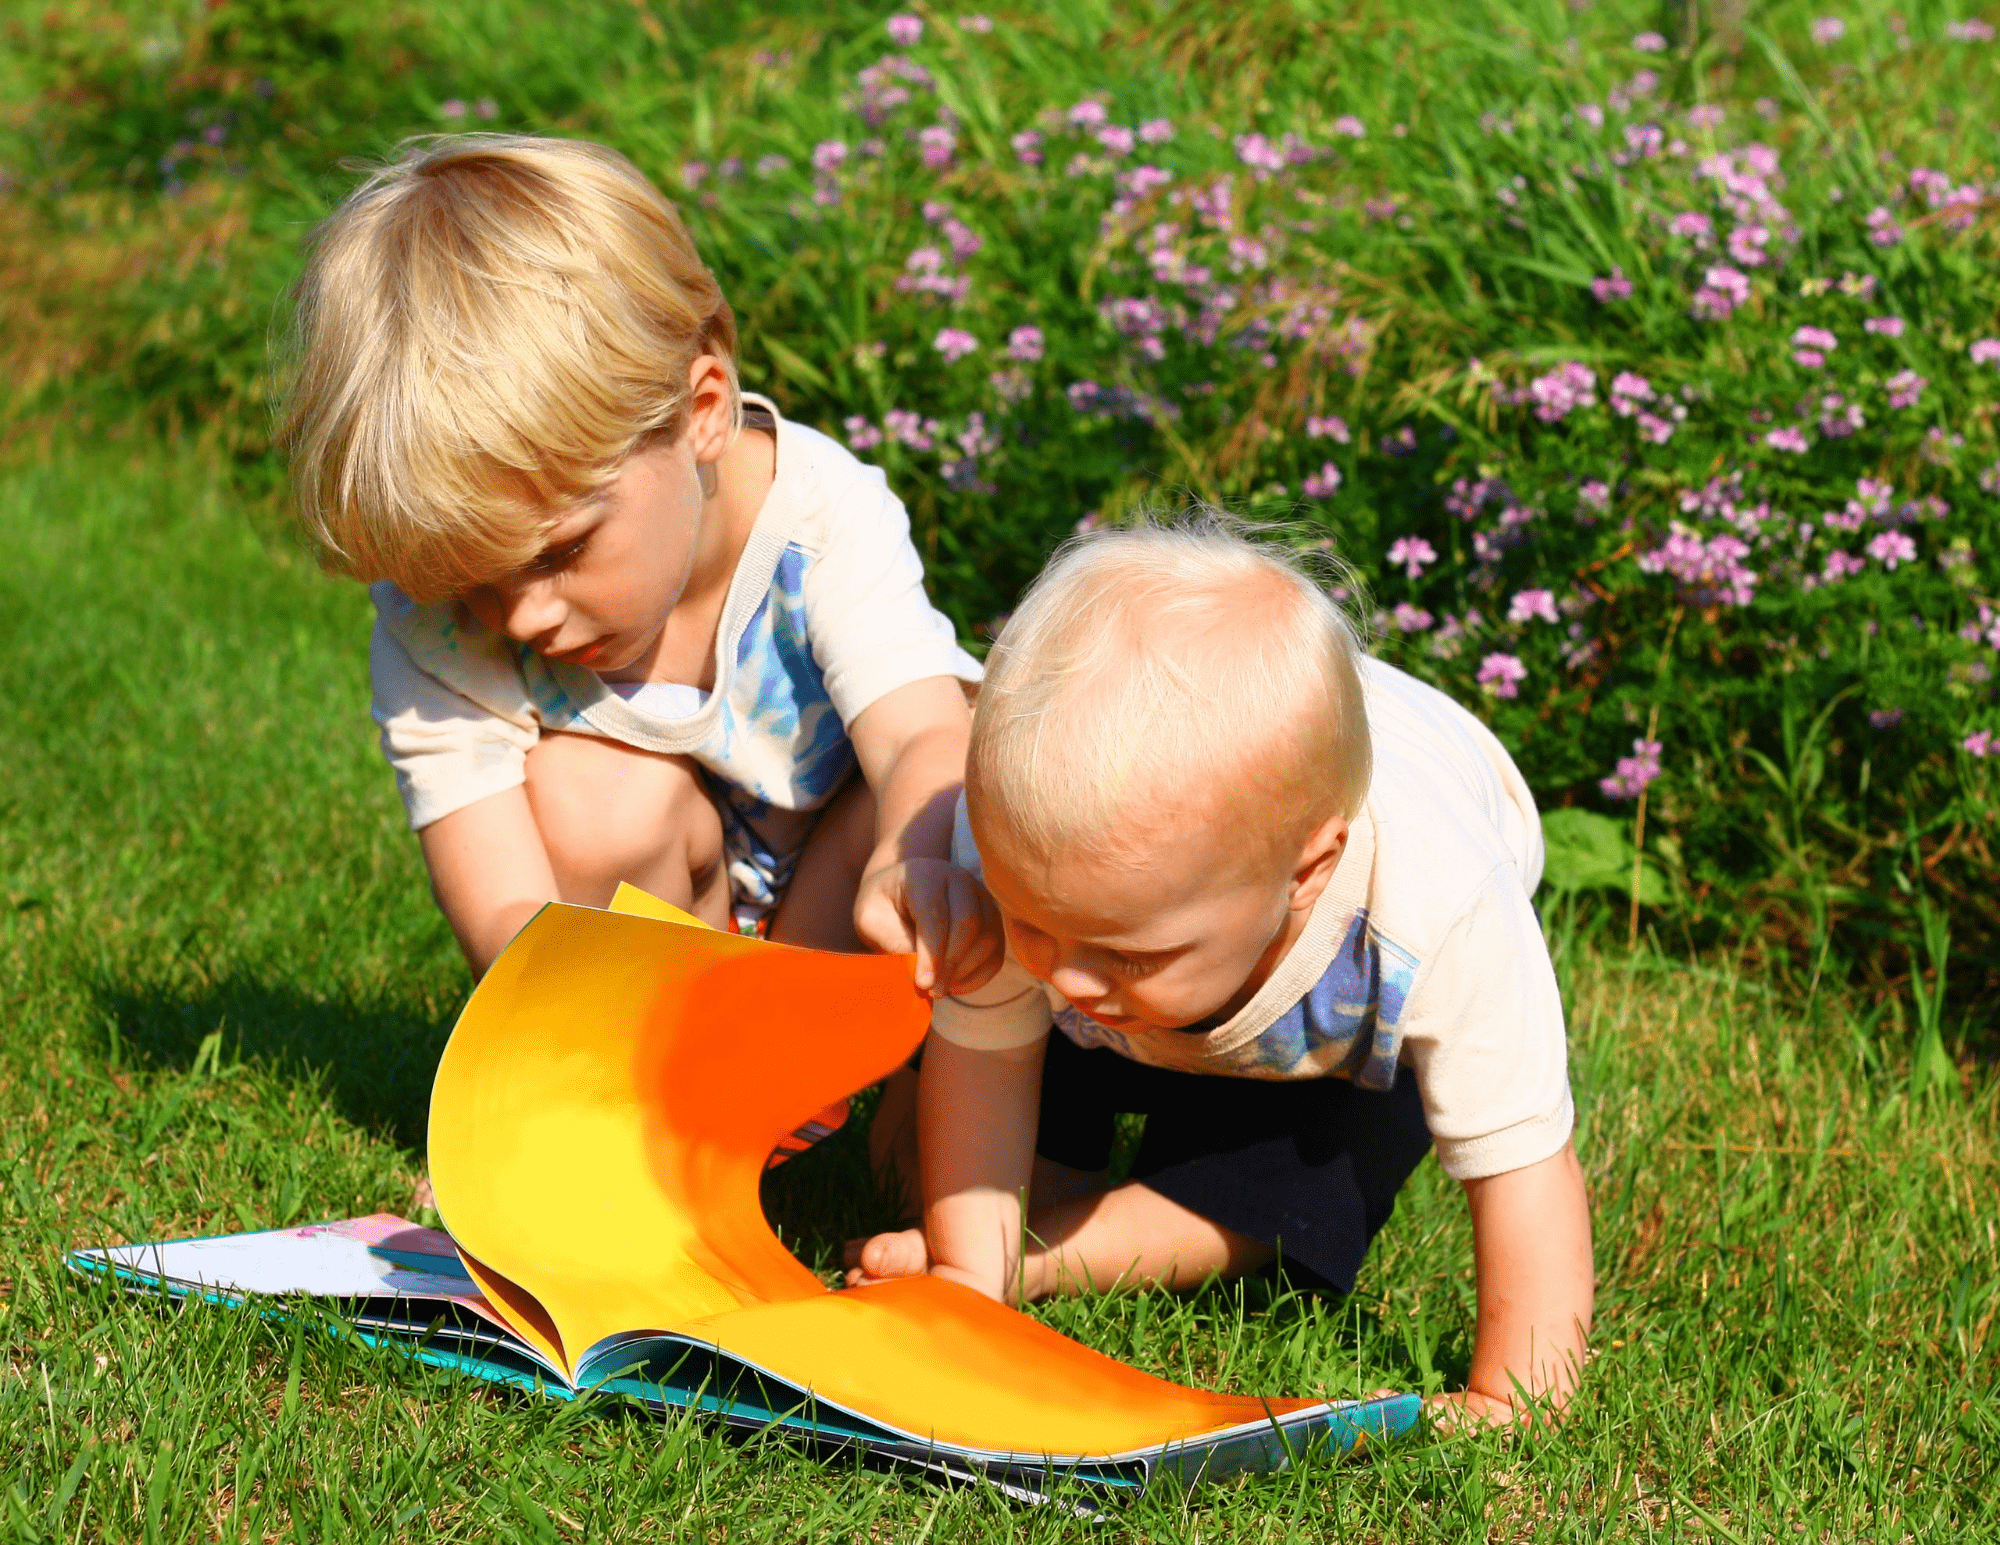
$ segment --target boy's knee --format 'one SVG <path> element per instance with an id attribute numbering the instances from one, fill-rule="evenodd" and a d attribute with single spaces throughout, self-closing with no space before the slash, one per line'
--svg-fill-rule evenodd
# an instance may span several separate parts
<path id="1" fill-rule="evenodd" d="M 713 887 L 723 870 L 722 822 L 697 768 L 687 758 L 647 752 L 593 737 L 558 734 L 543 736 L 528 758 L 528 793 L 537 825 L 566 899 L 602 902 L 621 879 L 680 895 L 684 883 L 697 898 Z"/>

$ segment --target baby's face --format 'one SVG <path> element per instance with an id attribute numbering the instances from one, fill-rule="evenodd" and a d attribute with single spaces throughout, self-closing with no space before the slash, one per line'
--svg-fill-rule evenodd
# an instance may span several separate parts
<path id="1" fill-rule="evenodd" d="M 1291 855 L 1249 856 L 1238 821 L 1216 819 L 1182 822 L 1182 829 L 1135 833 L 1107 856 L 1040 858 L 1025 851 L 1000 831 L 977 831 L 987 886 L 1003 915 L 1010 950 L 1021 964 L 1093 1020 L 1127 1032 L 1182 1028 L 1234 1012 L 1246 1003 L 1295 938 Z"/>
<path id="2" fill-rule="evenodd" d="M 515 574 L 467 592 L 460 598 L 475 617 L 549 658 L 578 664 L 603 674 L 627 669 L 651 654 L 689 582 L 704 503 L 688 435 L 672 443 L 646 447 L 630 456 L 600 496 L 571 510 L 551 529 L 536 560 Z"/>

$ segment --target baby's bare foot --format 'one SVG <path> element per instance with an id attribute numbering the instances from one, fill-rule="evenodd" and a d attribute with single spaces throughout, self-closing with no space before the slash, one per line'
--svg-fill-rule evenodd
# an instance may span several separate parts
<path id="1" fill-rule="evenodd" d="M 876 1235 L 864 1241 L 849 1241 L 843 1253 L 848 1269 L 846 1280 L 848 1286 L 858 1286 L 873 1282 L 892 1280 L 925 1274 L 930 1264 L 925 1236 L 919 1228 Z"/>

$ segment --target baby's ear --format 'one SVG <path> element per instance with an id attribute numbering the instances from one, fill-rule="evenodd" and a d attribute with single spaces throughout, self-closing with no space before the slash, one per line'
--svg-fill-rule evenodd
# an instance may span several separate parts
<path id="1" fill-rule="evenodd" d="M 1292 873 L 1290 906 L 1292 910 L 1309 910 L 1323 893 L 1337 868 L 1347 842 L 1349 827 L 1346 817 L 1335 815 L 1328 818 L 1313 829 L 1300 849 Z"/>

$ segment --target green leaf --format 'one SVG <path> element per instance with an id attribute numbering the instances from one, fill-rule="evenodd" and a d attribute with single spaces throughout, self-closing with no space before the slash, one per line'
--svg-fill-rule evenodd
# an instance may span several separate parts
<path id="1" fill-rule="evenodd" d="M 1631 895 L 1635 855 L 1624 823 L 1603 814 L 1566 807 L 1547 812 L 1541 817 L 1546 851 L 1542 882 L 1557 893 L 1605 889 Z M 1656 906 L 1666 899 L 1666 884 L 1653 862 L 1643 859 L 1639 868 L 1639 901 Z"/>

